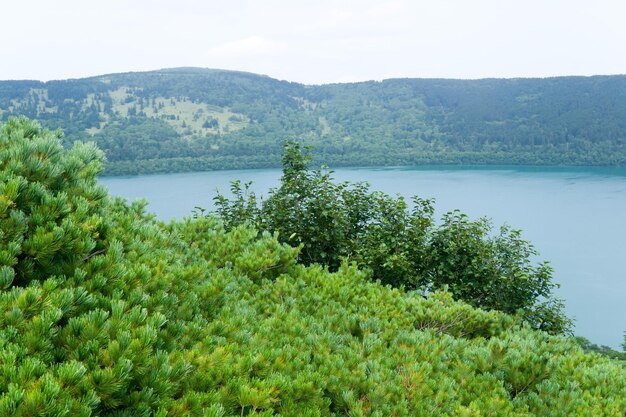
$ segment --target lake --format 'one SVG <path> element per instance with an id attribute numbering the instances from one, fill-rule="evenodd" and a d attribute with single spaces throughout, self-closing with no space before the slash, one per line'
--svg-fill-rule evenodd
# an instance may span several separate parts
<path id="1" fill-rule="evenodd" d="M 344 168 L 335 170 L 334 178 L 341 181 L 368 181 L 373 189 L 409 197 L 413 195 L 436 199 L 437 215 L 457 208 L 474 218 L 485 216 L 492 218 L 496 226 L 506 223 L 523 230 L 523 237 L 532 242 L 541 254 L 540 259 L 549 260 L 555 271 L 555 279 L 561 286 L 557 293 L 565 299 L 568 314 L 576 319 L 576 334 L 584 336 L 593 342 L 619 348 L 626 326 L 626 169 L 614 168 L 461 167 L 399 167 L 395 168 Z M 166 220 L 190 215 L 195 206 L 210 208 L 217 189 L 227 194 L 231 180 L 254 181 L 253 189 L 260 195 L 277 185 L 281 174 L 279 169 L 239 170 L 126 177 L 107 177 L 100 180 L 113 194 L 131 199 L 145 198 L 150 202 L 149 210 Z"/>

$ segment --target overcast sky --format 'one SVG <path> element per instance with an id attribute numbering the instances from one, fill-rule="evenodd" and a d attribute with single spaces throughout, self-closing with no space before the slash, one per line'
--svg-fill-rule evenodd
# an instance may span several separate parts
<path id="1" fill-rule="evenodd" d="M 428 1 L 392 0 L 313 0 L 309 1 L 291 0 L 175 0 L 3 0 L 0 4 L 0 79 L 66 79 L 117 72 L 150 70 L 169 67 L 192 66 L 250 71 L 282 79 L 312 84 L 403 77 L 481 78 L 488 77 L 536 77 L 566 75 L 626 74 L 626 2 L 622 0 L 432 0 Z"/>

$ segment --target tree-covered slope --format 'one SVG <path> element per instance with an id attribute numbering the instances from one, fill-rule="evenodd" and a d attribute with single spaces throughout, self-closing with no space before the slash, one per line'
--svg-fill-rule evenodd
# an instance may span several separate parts
<path id="1" fill-rule="evenodd" d="M 94 177 L 101 167 L 101 155 L 94 146 L 76 146 L 64 152 L 57 136 L 24 119 L 12 119 L 0 127 L 0 410 L 1 416 L 412 416 L 623 416 L 626 408 L 626 369 L 623 363 L 585 352 L 572 340 L 529 329 L 507 314 L 473 308 L 442 292 L 425 297 L 369 282 L 355 266 L 343 265 L 333 274 L 316 265 L 307 267 L 296 263 L 297 249 L 278 243 L 276 237 L 241 226 L 226 232 L 218 221 L 207 217 L 163 224 L 144 212 L 141 205 L 110 199 Z"/>
<path id="2" fill-rule="evenodd" d="M 97 142 L 108 158 L 107 172 L 111 174 L 273 166 L 279 166 L 282 140 L 289 138 L 315 145 L 320 159 L 334 165 L 392 165 L 426 163 L 532 164 L 587 165 L 626 165 L 626 76 L 566 77 L 539 79 L 495 79 L 473 80 L 405 79 L 311 86 L 287 82 L 249 73 L 191 68 L 180 68 L 140 73 L 127 73 L 64 81 L 0 81 L 0 118 L 5 120 L 12 115 L 24 115 L 41 120 L 45 127 L 64 129 L 66 145 L 88 138 Z"/>

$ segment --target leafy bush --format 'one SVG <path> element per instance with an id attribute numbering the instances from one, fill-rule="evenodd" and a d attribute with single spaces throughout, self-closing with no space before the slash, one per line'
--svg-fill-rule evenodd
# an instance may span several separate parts
<path id="1" fill-rule="evenodd" d="M 458 210 L 445 214 L 440 224 L 435 223 L 433 201 L 414 197 L 412 207 L 401 197 L 394 198 L 381 192 L 371 192 L 367 184 L 334 183 L 329 170 L 309 170 L 310 157 L 297 143 L 287 142 L 283 156 L 283 174 L 279 188 L 270 190 L 268 198 L 259 204 L 249 184 L 231 183 L 232 200 L 218 194 L 215 198 L 216 214 L 230 227 L 250 222 L 255 228 L 277 232 L 279 241 L 300 247 L 299 261 L 307 265 L 318 263 L 335 272 L 344 260 L 354 261 L 371 272 L 372 278 L 386 284 L 429 292 L 445 288 L 457 298 L 478 307 L 522 315 L 533 327 L 554 333 L 565 333 L 571 329 L 571 321 L 564 315 L 562 302 L 552 296 L 552 270 L 548 263 L 533 264 L 532 259 L 537 253 L 532 245 L 521 238 L 521 231 L 502 226 L 497 235 L 493 235 L 490 221 L 484 217 L 473 222 Z"/>

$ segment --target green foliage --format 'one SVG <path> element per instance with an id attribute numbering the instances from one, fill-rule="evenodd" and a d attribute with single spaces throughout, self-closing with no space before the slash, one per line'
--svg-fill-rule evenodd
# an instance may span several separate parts
<path id="1" fill-rule="evenodd" d="M 188 68 L 181 68 L 139 73 L 115 74 L 78 80 L 40 82 L 32 81 L 0 81 L 0 120 L 20 114 L 39 119 L 45 127 L 64 130 L 66 146 L 90 136 L 104 151 L 108 160 L 105 173 L 110 175 L 189 171 L 231 168 L 259 168 L 280 166 L 281 144 L 285 136 L 316 146 L 316 160 L 335 166 L 447 164 L 502 165 L 626 165 L 626 104 L 626 76 L 564 77 L 545 79 L 475 80 L 394 79 L 383 81 L 309 86 L 277 80 L 249 73 Z"/>
<path id="2" fill-rule="evenodd" d="M 318 266 L 307 267 L 296 263 L 297 249 L 279 243 L 275 235 L 261 234 L 243 224 L 226 231 L 220 220 L 202 217 L 164 224 L 144 212 L 144 204 L 102 198 L 97 206 L 85 211 L 107 227 L 97 235 L 85 228 L 78 237 L 94 243 L 75 246 L 59 245 L 53 266 L 64 274 L 51 275 L 51 265 L 33 260 L 31 269 L 17 267 L 28 255 L 6 255 L 31 236 L 23 231 L 30 224 L 50 227 L 47 217 L 30 215 L 58 203 L 61 193 L 70 202 L 103 193 L 94 180 L 99 160 L 87 158 L 92 153 L 46 152 L 48 163 L 35 163 L 27 149 L 41 150 L 40 141 L 57 150 L 58 138 L 29 121 L 13 119 L 2 127 L 2 191 L 3 213 L 20 208 L 24 215 L 12 214 L 15 221 L 29 219 L 16 234 L 10 215 L 4 215 L 0 228 L 3 259 L 18 258 L 3 265 L 3 274 L 21 277 L 0 290 L 0 416 L 45 416 L 162 416 L 407 416 L 622 416 L 626 405 L 626 369 L 621 362 L 584 352 L 574 341 L 533 330 L 511 315 L 474 308 L 440 291 L 425 297 L 369 282 L 365 273 L 345 263 L 334 274 Z M 42 183 L 44 197 L 19 206 L 12 185 L 18 177 L 26 186 Z M 64 171 L 70 185 L 55 194 L 54 181 L 46 176 Z M 81 218 L 75 206 L 56 221 Z M 7 155 L 15 156 L 19 175 L 8 169 Z M 69 168 L 75 163 L 81 180 L 73 183 Z M 91 248 L 72 257 L 68 248 Z"/>
<path id="3" fill-rule="evenodd" d="M 256 220 L 260 215 L 255 193 L 251 189 L 252 182 L 245 183 L 242 187 L 241 181 L 236 180 L 231 183 L 230 190 L 234 197 L 230 200 L 223 195 L 219 194 L 214 198 L 219 216 L 223 221 L 231 227 L 242 224 L 246 221 Z M 198 212 L 195 217 L 197 217 L 205 214 L 206 210 L 197 206 Z"/>
<path id="4" fill-rule="evenodd" d="M 92 252 L 99 250 L 96 240 L 103 231 L 103 223 L 100 215 L 106 195 L 105 189 L 95 183 L 95 175 L 102 169 L 102 154 L 93 145 L 78 143 L 66 154 L 60 144 L 58 134 L 40 130 L 39 124 L 23 119 L 9 119 L 0 129 L 0 175 L 3 179 L 0 202 L 0 223 L 4 232 L 0 238 L 0 277 L 2 287 L 27 284 L 32 280 L 40 280 L 52 275 L 61 275 L 72 271 L 75 265 Z"/>
<path id="5" fill-rule="evenodd" d="M 492 227 L 488 219 L 484 218 L 472 221 L 458 211 L 444 214 L 442 224 L 431 234 L 427 259 L 428 283 L 434 288 L 447 287 L 451 293 L 477 307 L 498 310 L 512 314 L 519 313 L 536 328 L 552 332 L 561 332 L 570 330 L 571 322 L 565 317 L 561 301 L 553 298 L 552 291 L 557 285 L 551 282 L 552 276 L 552 269 L 546 261 L 535 266 L 532 260 L 538 253 L 530 243 L 521 238 L 521 231 L 505 226 L 501 227 L 498 234 L 493 236 L 491 232 Z"/>
<path id="6" fill-rule="evenodd" d="M 268 198 L 259 205 L 248 183 L 243 189 L 238 181 L 232 184 L 231 191 L 234 197 L 230 200 L 219 193 L 214 199 L 217 214 L 229 228 L 248 222 L 257 228 L 277 233 L 279 241 L 300 247 L 299 261 L 307 265 L 318 263 L 336 272 L 345 259 L 351 260 L 370 271 L 373 279 L 386 284 L 430 292 L 445 288 L 457 298 L 477 307 L 502 311 L 511 314 L 519 314 L 535 328 L 554 333 L 570 331 L 571 323 L 564 314 L 562 303 L 553 297 L 552 269 L 547 263 L 533 264 L 532 259 L 538 254 L 530 243 L 522 239 L 520 231 L 504 226 L 493 236 L 491 223 L 485 217 L 472 222 L 458 210 L 445 214 L 440 224 L 435 223 L 433 201 L 414 197 L 412 210 L 402 197 L 394 198 L 380 192 L 371 192 L 367 184 L 333 183 L 330 171 L 309 170 L 310 157 L 297 143 L 287 142 L 283 156 L 283 174 L 279 188 L 270 190 Z"/>
<path id="7" fill-rule="evenodd" d="M 337 270 L 341 262 L 341 258 L 349 249 L 351 225 L 342 200 L 343 193 L 348 192 L 342 184 L 338 185 L 331 183 L 329 173 L 320 171 L 308 172 L 308 158 L 302 155 L 297 144 L 285 146 L 283 158 L 283 172 L 280 189 L 272 190 L 259 213 L 257 223 L 263 228 L 276 232 L 282 241 L 290 241 L 296 246 L 301 244 L 300 258 L 305 264 L 318 263 L 329 265 L 332 270 Z"/>

